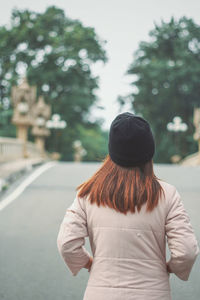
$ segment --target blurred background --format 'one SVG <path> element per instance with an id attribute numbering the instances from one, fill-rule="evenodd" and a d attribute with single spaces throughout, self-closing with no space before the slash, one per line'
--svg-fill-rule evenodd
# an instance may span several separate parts
<path id="1" fill-rule="evenodd" d="M 120 112 L 129 111 L 138 114 L 150 122 L 156 141 L 155 163 L 178 163 L 189 155 L 198 151 L 199 132 L 194 139 L 195 127 L 199 131 L 200 116 L 198 111 L 194 124 L 194 110 L 200 106 L 199 94 L 200 90 L 200 28 L 198 12 L 200 4 L 194 0 L 188 3 L 170 1 L 161 5 L 160 1 L 141 2 L 131 1 L 110 1 L 98 3 L 88 0 L 81 3 L 77 1 L 59 1 L 59 6 L 55 6 L 55 1 L 19 1 L 11 0 L 1 9 L 0 34 L 0 129 L 1 144 L 14 143 L 16 138 L 30 145 L 24 145 L 23 157 L 36 156 L 37 148 L 54 158 L 65 161 L 79 160 L 88 161 L 101 161 L 107 153 L 108 130 L 112 119 Z M 10 156 L 4 153 L 1 159 L 5 161 Z M 2 137 L 13 138 L 4 141 Z"/>

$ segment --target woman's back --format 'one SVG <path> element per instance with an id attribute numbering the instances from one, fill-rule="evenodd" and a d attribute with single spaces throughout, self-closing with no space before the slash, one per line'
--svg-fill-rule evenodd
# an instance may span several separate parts
<path id="1" fill-rule="evenodd" d="M 58 247 L 66 263 L 73 275 L 77 274 L 81 268 L 85 266 L 90 257 L 90 253 L 84 248 L 85 237 L 89 236 L 93 259 L 87 287 L 84 296 L 84 300 L 119 300 L 123 299 L 130 300 L 170 300 L 169 270 L 174 273 L 182 280 L 188 280 L 190 272 L 199 250 L 195 236 L 187 214 L 182 203 L 180 195 L 174 186 L 159 179 L 153 173 L 152 161 L 148 160 L 144 166 L 131 168 L 118 166 L 108 157 L 98 172 L 90 179 L 79 187 L 79 191 L 72 205 L 68 208 L 58 235 Z M 166 265 L 166 237 L 171 254 L 170 260 Z M 121 164 L 127 161 L 127 156 L 123 156 L 119 159 L 118 155 L 116 160 Z M 152 155 L 154 146 L 152 142 L 152 148 L 148 154 Z M 132 118 L 129 113 L 125 118 Z M 119 154 L 124 149 L 119 147 Z"/>
<path id="2" fill-rule="evenodd" d="M 107 207 L 92 205 L 85 199 L 80 199 L 82 207 L 86 213 L 87 219 L 89 237 L 94 260 L 90 271 L 90 275 L 84 299 L 113 299 L 116 292 L 116 299 L 122 299 L 122 294 L 125 299 L 170 299 L 169 274 L 166 267 L 166 246 L 165 235 L 171 236 L 172 232 L 176 230 L 174 227 L 178 222 L 184 218 L 189 221 L 187 215 L 183 209 L 180 209 L 179 196 L 174 186 L 165 182 L 159 181 L 164 189 L 166 198 L 160 199 L 158 206 L 151 212 L 146 212 L 145 205 L 143 205 L 139 214 L 137 211 L 133 214 L 129 212 L 125 215 Z M 180 236 L 181 234 L 184 241 L 183 248 L 178 257 L 180 271 L 182 271 L 181 258 L 185 264 L 185 256 L 193 253 L 193 246 L 196 241 L 194 240 L 193 231 L 186 221 L 185 227 L 177 228 L 177 232 L 172 234 L 177 235 L 177 240 L 174 238 L 171 247 L 176 246 L 176 240 L 181 243 Z M 170 219 L 174 214 L 178 214 L 175 221 Z M 187 250 L 184 249 L 186 239 L 187 241 Z M 188 265 L 184 266 L 187 270 Z M 115 293 L 112 292 L 115 288 Z"/>

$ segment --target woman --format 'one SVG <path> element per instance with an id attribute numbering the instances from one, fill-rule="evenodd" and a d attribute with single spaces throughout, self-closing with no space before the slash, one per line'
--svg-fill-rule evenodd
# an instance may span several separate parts
<path id="1" fill-rule="evenodd" d="M 192 267 L 199 252 L 199 248 L 187 213 L 184 208 L 180 195 L 174 186 L 157 178 L 153 171 L 153 157 L 155 150 L 155 144 L 151 129 L 147 121 L 140 117 L 127 112 L 119 115 L 112 122 L 109 135 L 109 153 L 100 169 L 87 181 L 79 186 L 77 195 L 73 203 L 67 210 L 59 232 L 57 242 L 58 248 L 66 264 L 74 276 L 78 273 L 81 268 L 87 268 L 90 274 L 86 290 L 84 296 L 84 300 L 134 300 L 171 300 L 169 280 L 169 274 L 173 273 L 182 280 L 188 280 Z M 84 246 L 87 235 L 89 237 L 93 258 Z M 166 263 L 166 237 L 171 254 L 170 260 Z"/>

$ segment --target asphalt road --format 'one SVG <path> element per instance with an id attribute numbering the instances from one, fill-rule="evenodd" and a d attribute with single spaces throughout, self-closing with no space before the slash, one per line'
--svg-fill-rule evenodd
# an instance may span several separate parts
<path id="1" fill-rule="evenodd" d="M 86 269 L 81 270 L 77 276 L 72 276 L 66 267 L 57 250 L 56 242 L 58 231 L 66 209 L 74 199 L 76 186 L 93 174 L 100 165 L 95 163 L 60 163 L 47 170 L 28 186 L 21 195 L 9 205 L 0 211 L 0 300 L 82 300 L 89 274 Z M 155 165 L 155 173 L 158 177 L 163 179 L 176 186 L 181 195 L 197 237 L 200 242 L 200 167 L 184 167 L 165 165 Z M 173 275 L 170 275 L 171 279 L 172 297 L 173 300 L 200 300 L 200 256 L 199 256 L 192 271 L 188 282 L 184 282 L 180 280 Z M 86 248 L 91 252 L 88 239 L 86 240 Z"/>

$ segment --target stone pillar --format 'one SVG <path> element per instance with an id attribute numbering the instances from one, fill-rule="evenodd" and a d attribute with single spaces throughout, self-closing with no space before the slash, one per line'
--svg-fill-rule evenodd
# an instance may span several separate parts
<path id="1" fill-rule="evenodd" d="M 74 140 L 73 147 L 75 151 L 74 152 L 74 160 L 75 162 L 79 162 L 82 161 L 83 155 L 84 157 L 87 153 L 87 152 L 83 147 L 81 141 L 77 140 L 75 142 Z"/>
<path id="2" fill-rule="evenodd" d="M 40 152 L 42 156 L 46 156 L 45 153 L 45 138 L 50 135 L 50 132 L 48 128 L 46 128 L 46 123 L 49 118 L 50 118 L 51 114 L 51 107 L 45 103 L 44 98 L 41 96 L 40 96 L 37 103 L 35 103 L 33 111 L 34 111 L 34 122 L 32 130 L 32 133 L 35 137 L 35 141 L 36 145 L 40 151 Z"/>
<path id="3" fill-rule="evenodd" d="M 27 140 L 28 130 L 28 126 L 22 125 L 18 125 L 17 128 L 17 138 L 23 141 L 26 141 Z"/>
<path id="4" fill-rule="evenodd" d="M 24 78 L 22 82 L 19 86 L 12 86 L 11 97 L 14 108 L 14 110 L 12 119 L 12 123 L 16 125 L 17 129 L 17 138 L 23 141 L 24 143 L 23 156 L 24 158 L 28 157 L 27 148 L 27 144 L 26 146 L 27 141 L 28 129 L 33 123 L 32 110 L 33 105 L 36 99 L 36 87 L 30 87 L 28 83 L 26 78 Z"/>
<path id="5" fill-rule="evenodd" d="M 35 138 L 35 143 L 37 147 L 44 156 L 45 148 L 45 141 L 43 137 L 37 136 Z"/>
<path id="6" fill-rule="evenodd" d="M 195 108 L 194 111 L 193 123 L 195 127 L 195 132 L 193 136 L 194 140 L 196 140 L 198 144 L 198 153 L 200 157 L 200 108 Z"/>

